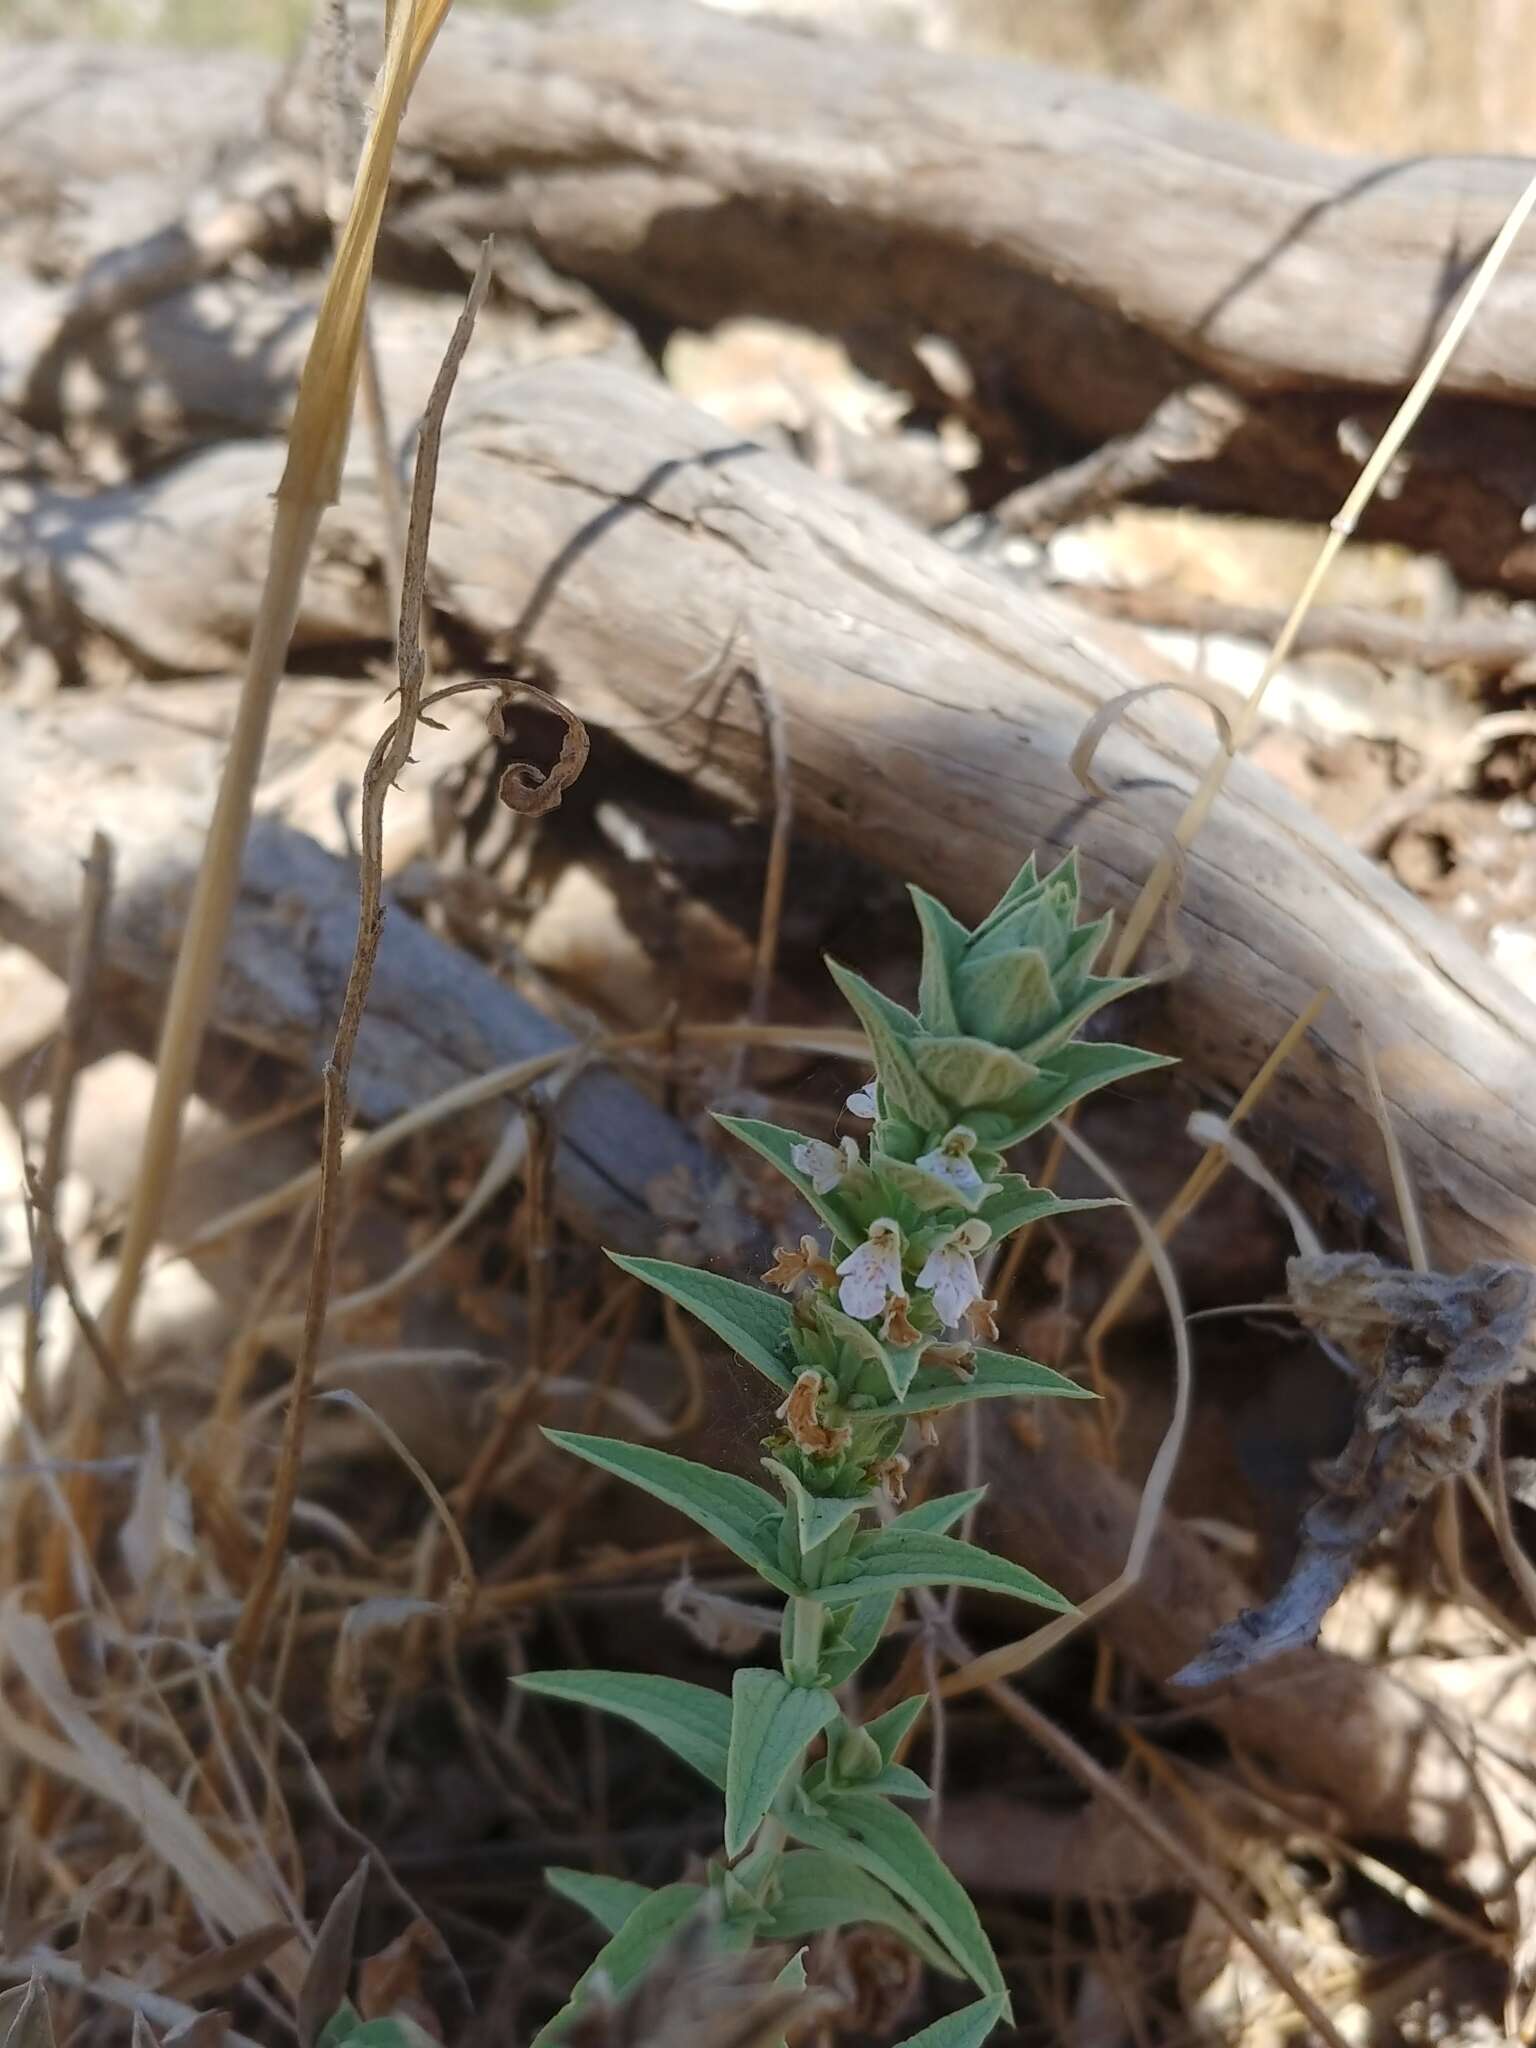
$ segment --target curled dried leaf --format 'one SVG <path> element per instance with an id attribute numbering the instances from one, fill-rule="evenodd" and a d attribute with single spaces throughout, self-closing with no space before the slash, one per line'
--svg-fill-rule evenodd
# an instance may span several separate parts
<path id="1" fill-rule="evenodd" d="M 1224 701 L 1214 689 L 1191 678 L 1141 684 L 1125 691 L 1101 706 L 1083 727 L 1068 761 L 1072 774 L 1093 797 L 1103 800 L 1111 795 L 1092 774 L 1092 762 L 1103 739 L 1137 702 L 1153 694 L 1170 692 L 1193 697 L 1210 709 L 1224 750 L 1229 756 L 1234 750 L 1234 736 Z"/>
<path id="2" fill-rule="evenodd" d="M 558 808 L 567 789 L 578 779 L 585 767 L 590 749 L 590 736 L 582 720 L 555 697 L 528 681 L 515 681 L 504 685 L 502 700 L 491 710 L 488 723 L 493 736 L 504 741 L 512 736 L 505 716 L 515 702 L 530 700 L 562 721 L 565 732 L 557 762 L 546 772 L 530 761 L 513 762 L 502 774 L 498 788 L 499 799 L 518 815 L 540 817 Z"/>
<path id="3" fill-rule="evenodd" d="M 345 2001 L 352 1972 L 356 1932 L 371 1865 L 366 1857 L 334 1898 L 322 1921 L 298 1996 L 295 2022 L 300 2048 L 313 2048 L 323 2028 Z"/>
<path id="4" fill-rule="evenodd" d="M 1246 1611 L 1214 1634 L 1206 1648 L 1173 1681 L 1191 1687 L 1228 1679 L 1277 1654 L 1315 1642 L 1324 1616 L 1343 1590 L 1369 1544 L 1394 1527 L 1443 1480 L 1474 1470 L 1486 1447 L 1493 1404 L 1503 1387 L 1527 1372 L 1525 1341 L 1536 1306 L 1536 1272 L 1508 1262 L 1480 1262 L 1453 1276 L 1392 1268 L 1370 1254 L 1306 1254 L 1288 1262 L 1291 1300 L 1300 1318 L 1351 1365 L 1360 1383 L 1354 1428 L 1341 1454 L 1318 1472 L 1324 1494 L 1303 1516 L 1298 1556 L 1280 1591 L 1262 1609 Z"/>

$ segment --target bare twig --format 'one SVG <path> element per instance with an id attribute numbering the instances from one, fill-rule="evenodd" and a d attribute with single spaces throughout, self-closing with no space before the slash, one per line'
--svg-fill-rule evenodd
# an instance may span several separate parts
<path id="1" fill-rule="evenodd" d="M 231 1644 L 231 1667 L 238 1679 L 246 1677 L 263 1631 L 284 1554 L 297 1489 L 307 1411 L 323 1338 L 335 1257 L 342 1141 L 347 1119 L 347 1082 L 383 929 L 383 814 L 388 791 L 407 763 L 421 705 L 425 671 L 422 636 L 428 546 L 439 449 L 446 407 L 489 282 L 491 246 L 488 241 L 422 419 L 404 566 L 398 640 L 399 710 L 372 754 L 362 784 L 359 932 L 330 1060 L 325 1068 L 321 1174 L 310 1279 L 303 1329 L 261 1554 Z"/>
<path id="2" fill-rule="evenodd" d="M 1358 607 L 1317 605 L 1297 629 L 1290 644 L 1293 655 L 1336 650 L 1385 667 L 1403 667 L 1427 673 L 1464 669 L 1495 677 L 1536 660 L 1536 628 L 1519 612 L 1495 619 L 1472 617 L 1435 625 Z M 1053 588 L 1078 608 L 1155 629 L 1268 642 L 1278 638 L 1286 615 L 1275 608 L 1234 603 L 1160 583 L 1144 589 L 1061 583 Z"/>
<path id="3" fill-rule="evenodd" d="M 990 517 L 1002 531 L 1040 538 L 1111 503 L 1156 486 L 1181 467 L 1216 460 L 1248 413 L 1238 395 L 1218 385 L 1200 384 L 1170 393 L 1136 431 L 1107 441 L 1083 459 L 1011 492 L 993 508 Z"/>

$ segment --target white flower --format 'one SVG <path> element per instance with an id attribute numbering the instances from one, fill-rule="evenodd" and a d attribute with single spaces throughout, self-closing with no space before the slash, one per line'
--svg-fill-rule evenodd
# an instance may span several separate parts
<path id="1" fill-rule="evenodd" d="M 903 1293 L 901 1264 L 902 1244 L 900 1229 L 894 1221 L 885 1217 L 870 1224 L 865 1242 L 856 1247 L 835 1269 L 840 1277 L 839 1300 L 844 1312 L 861 1321 L 883 1314 L 889 1296 Z"/>
<path id="2" fill-rule="evenodd" d="M 866 1120 L 873 1120 L 879 1115 L 875 1092 L 877 1082 L 873 1079 L 846 1098 L 846 1107 L 851 1114 Z"/>
<path id="3" fill-rule="evenodd" d="M 971 1304 L 983 1298 L 973 1256 L 990 1241 L 990 1228 L 978 1218 L 969 1218 L 950 1232 L 933 1247 L 918 1277 L 917 1285 L 931 1289 L 935 1308 L 945 1327 L 958 1327 Z"/>
<path id="4" fill-rule="evenodd" d="M 795 1168 L 809 1179 L 815 1192 L 822 1194 L 831 1193 L 859 1163 L 858 1144 L 852 1137 L 844 1137 L 836 1147 L 819 1140 L 807 1140 L 792 1147 L 790 1158 Z"/>
<path id="5" fill-rule="evenodd" d="M 918 1158 L 916 1166 L 951 1185 L 964 1196 L 972 1198 L 978 1197 L 985 1185 L 970 1156 L 977 1143 L 976 1133 L 966 1126 L 956 1126 L 945 1135 L 938 1148 Z"/>

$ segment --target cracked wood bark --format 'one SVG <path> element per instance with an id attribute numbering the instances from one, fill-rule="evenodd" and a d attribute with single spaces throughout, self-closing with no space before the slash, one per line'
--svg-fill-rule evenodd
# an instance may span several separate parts
<path id="1" fill-rule="evenodd" d="M 1522 188 L 1527 167 L 1500 160 L 1378 160 L 1330 155 L 1172 108 L 1142 92 L 1024 65 L 805 35 L 668 0 L 584 0 L 543 23 L 468 14 L 454 21 L 410 110 L 407 139 L 454 182 L 402 203 L 390 232 L 422 253 L 492 228 L 528 236 L 543 255 L 657 324 L 707 326 L 733 313 L 772 314 L 839 334 L 872 371 L 935 396 L 912 345 L 930 333 L 955 344 L 975 385 L 974 415 L 999 454 L 1039 416 L 1090 445 L 1137 429 L 1171 392 L 1212 379 L 1238 394 L 1237 421 L 1218 458 L 1180 471 L 1190 487 L 1215 501 L 1326 518 L 1354 478 L 1360 439 L 1385 423 L 1385 395 L 1406 388 L 1452 293 Z M 1536 399 L 1529 338 L 1536 315 L 1536 246 L 1516 252 L 1447 377 L 1443 401 L 1415 438 L 1400 492 L 1374 509 L 1375 528 L 1442 551 L 1470 578 L 1536 588 L 1536 550 L 1520 521 L 1536 492 L 1536 441 L 1520 408 Z"/>
<path id="2" fill-rule="evenodd" d="M 1352 477 L 1359 448 L 1413 374 L 1448 300 L 1520 189 L 1525 169 L 1509 159 L 1381 160 L 1330 155 L 1174 109 L 1138 91 L 1016 64 L 804 35 L 667 0 L 583 0 L 546 21 L 462 13 L 450 19 L 408 115 L 400 192 L 385 233 L 394 257 L 433 279 L 486 229 L 603 292 L 655 332 L 743 313 L 776 315 L 840 334 L 869 369 L 947 405 L 912 350 L 924 335 L 949 339 L 975 385 L 969 408 L 993 456 L 1009 459 L 1039 431 L 1092 447 L 1138 430 L 1171 394 L 1210 382 L 1229 388 L 1233 425 L 1213 460 L 1178 465 L 1175 488 L 1220 503 L 1308 516 L 1331 515 Z M 102 193 L 187 205 L 202 183 L 229 179 L 230 142 L 255 150 L 273 70 L 259 61 L 64 49 L 29 61 L 0 92 L 0 190 L 13 204 L 0 256 L 46 253 L 48 272 L 75 267 L 52 222 L 64 195 L 73 235 L 99 254 L 108 221 L 135 214 Z M 1375 530 L 1439 550 L 1468 578 L 1536 589 L 1536 546 L 1521 521 L 1536 492 L 1535 379 L 1527 340 L 1536 314 L 1536 250 L 1519 246 L 1412 445 L 1401 489 L 1373 509 Z M 279 151 L 314 147 L 315 106 L 300 78 L 272 102 Z M 105 381 L 134 382 L 136 332 L 93 345 Z M 15 388 L 16 314 L 0 340 L 0 381 Z M 175 358 L 162 365 L 174 411 Z M 155 63 L 172 90 L 148 88 Z"/>
<path id="3" fill-rule="evenodd" d="M 701 674 L 743 620 L 783 718 L 800 825 L 893 867 L 971 915 L 982 912 L 1028 849 L 1082 848 L 1089 901 L 1124 909 L 1152 867 L 1213 737 L 1171 696 L 1140 703 L 1101 748 L 1098 772 L 1117 800 L 1090 802 L 1067 767 L 1083 722 L 1137 678 L 1103 651 L 1115 630 L 1020 589 L 922 536 L 863 497 L 732 434 L 658 385 L 602 364 L 566 363 L 467 384 L 446 437 L 434 533 L 433 602 L 488 657 L 532 660 L 584 716 L 624 723 L 626 742 L 734 803 L 761 810 L 771 802 L 765 740 L 750 690 L 689 703 Z M 1126 1026 L 1178 1053 L 1198 1088 L 1234 1094 L 1318 987 L 1331 984 L 1371 1031 L 1439 1263 L 1450 1269 L 1484 1256 L 1536 1257 L 1536 1120 L 1527 1079 L 1536 1012 L 1449 928 L 1243 761 L 1191 856 L 1182 926 L 1192 965 Z M 149 482 L 84 506 L 61 495 L 35 507 L 24 537 L 33 569 L 77 631 L 100 630 L 150 663 L 195 671 L 227 664 L 242 643 L 255 603 L 260 532 L 280 450 L 258 442 L 208 452 Z M 1269 1099 L 1269 1126 L 1391 1197 L 1350 1025 L 1336 1007 Z M 360 460 L 323 525 L 294 644 L 310 652 L 385 633 L 376 499 Z"/>
<path id="4" fill-rule="evenodd" d="M 11 934 L 49 960 L 59 959 L 78 906 L 80 860 L 95 828 L 112 838 L 117 877 L 104 948 L 107 967 L 129 984 L 158 996 L 168 984 L 221 750 L 198 736 L 167 737 L 165 726 L 102 701 L 87 701 L 45 718 L 0 707 L 0 915 Z M 357 913 L 356 872 L 303 833 L 267 816 L 254 826 L 213 1018 L 214 1027 L 317 1074 L 327 1057 L 354 943 Z M 356 1111 L 376 1123 L 498 1065 L 571 1043 L 570 1036 L 474 962 L 395 906 L 390 909 L 350 1085 Z M 594 1065 L 569 1088 L 556 1109 L 555 1199 L 567 1223 L 596 1242 L 654 1251 L 664 1225 L 647 1198 L 655 1178 L 681 1168 L 726 1225 L 735 1217 L 745 1248 L 756 1234 L 736 1213 L 724 1167 L 656 1104 L 616 1073 Z"/>

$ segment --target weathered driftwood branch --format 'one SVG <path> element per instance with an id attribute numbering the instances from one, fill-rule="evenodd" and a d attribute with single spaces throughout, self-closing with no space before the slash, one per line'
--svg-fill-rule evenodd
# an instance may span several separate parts
<path id="1" fill-rule="evenodd" d="M 1072 482 L 1149 482 L 1172 465 L 1176 489 L 1219 502 L 1317 517 L 1335 509 L 1390 398 L 1410 380 L 1452 293 L 1522 186 L 1514 161 L 1451 159 L 1397 163 L 1332 156 L 1171 109 L 1141 92 L 1018 65 L 804 35 L 667 0 L 582 0 L 547 20 L 467 13 L 450 20 L 407 122 L 399 199 L 385 230 L 393 260 L 432 280 L 490 229 L 530 260 L 592 285 L 657 330 L 758 312 L 841 334 L 865 366 L 935 402 L 967 408 L 994 457 L 1008 456 L 1044 422 L 1093 449 L 1120 435 L 1135 456 Z M 259 151 L 271 67 L 66 49 L 27 63 L 0 97 L 0 186 L 21 226 L 0 237 L 0 260 L 60 259 L 51 220 L 66 189 L 76 242 L 100 256 L 117 220 L 183 213 L 193 243 L 202 184 L 227 207 L 259 173 L 230 156 Z M 1375 528 L 1440 550 L 1468 577 L 1536 589 L 1536 546 L 1521 521 L 1536 492 L 1536 453 L 1521 410 L 1536 401 L 1528 338 L 1536 319 L 1536 253 L 1519 247 L 1450 370 L 1443 399 L 1415 436 L 1397 493 L 1374 508 Z M 23 290 L 0 325 L 0 386 L 30 389 L 15 360 L 55 334 L 60 293 L 22 320 Z M 313 90 L 302 72 L 275 101 L 266 144 L 288 162 L 319 133 Z M 914 345 L 934 334 L 953 344 L 970 392 L 938 392 Z M 104 382 L 130 382 L 135 359 L 132 324 L 91 344 Z M 1186 411 L 1184 392 L 1203 410 L 1202 436 L 1135 436 Z M 146 88 L 156 62 L 171 86 Z"/>
<path id="2" fill-rule="evenodd" d="M 103 949 L 107 970 L 156 995 L 165 989 L 196 864 L 218 750 L 202 739 L 173 743 L 161 726 L 106 704 L 70 704 L 70 717 L 49 721 L 0 708 L 0 913 L 8 930 L 48 958 L 59 959 L 78 908 L 81 858 L 98 828 L 112 839 L 118 877 Z M 215 1013 L 215 1027 L 317 1074 L 330 1046 L 356 930 L 357 889 L 354 871 L 303 834 L 268 817 L 254 827 Z M 390 910 L 352 1076 L 352 1094 L 361 1115 L 378 1122 L 490 1068 L 571 1043 L 565 1033 L 480 966 L 396 907 Z M 565 1091 L 552 1124 L 556 1134 L 555 1194 L 567 1222 L 596 1241 L 653 1249 L 664 1226 L 647 1197 L 655 1177 L 681 1168 L 728 1223 L 733 1212 L 722 1166 L 651 1100 L 613 1072 L 594 1066 Z"/>
<path id="3" fill-rule="evenodd" d="M 413 109 L 407 139 L 454 181 L 402 204 L 391 232 L 423 253 L 490 228 L 527 236 L 548 260 L 657 322 L 704 326 L 738 312 L 774 314 L 842 335 L 872 371 L 932 391 L 912 344 L 942 335 L 960 352 L 984 439 L 1041 414 L 1091 445 L 1138 430 L 1172 393 L 1211 381 L 1229 386 L 1235 402 L 1210 460 L 1180 470 L 1187 487 L 1223 501 L 1327 517 L 1352 481 L 1361 439 L 1383 423 L 1369 397 L 1406 387 L 1452 294 L 1525 182 L 1519 163 L 1455 159 L 1397 163 L 1332 156 L 1171 108 L 1141 92 L 1016 64 L 802 35 L 668 0 L 586 0 L 546 21 L 467 15 L 455 24 Z M 1470 577 L 1536 585 L 1536 551 L 1520 522 L 1536 491 L 1536 463 L 1516 407 L 1536 399 L 1528 338 L 1536 321 L 1536 250 L 1520 248 L 1452 368 L 1438 415 L 1415 438 L 1401 491 L 1373 514 L 1379 529 L 1443 550 Z"/>
<path id="4" fill-rule="evenodd" d="M 801 824 L 909 875 L 966 913 L 983 910 L 1028 848 L 1082 848 L 1090 899 L 1124 909 L 1154 863 L 1213 736 L 1166 694 L 1139 704 L 1102 744 L 1097 771 L 1117 800 L 1090 802 L 1068 765 L 1083 723 L 1136 679 L 1106 658 L 1088 623 L 924 538 L 862 497 L 735 436 L 655 384 L 601 364 L 564 363 L 467 387 L 447 439 L 434 539 L 434 600 L 491 656 L 532 659 L 582 715 L 624 722 L 629 743 L 735 802 L 762 809 L 771 799 L 765 740 L 751 690 L 703 697 L 689 687 L 744 619 L 782 716 Z M 1527 1081 L 1536 1012 L 1457 936 L 1257 771 L 1240 762 L 1190 858 L 1182 925 L 1193 960 L 1135 1025 L 1178 1053 L 1197 1086 L 1234 1092 L 1319 987 L 1332 986 L 1372 1035 L 1442 1269 L 1490 1256 L 1536 1257 L 1536 1121 Z M 95 628 L 171 668 L 218 667 L 240 643 L 254 600 L 255 537 L 275 457 L 267 443 L 210 451 L 144 486 L 85 509 L 61 497 L 40 510 L 25 538 L 37 574 L 78 629 Z M 1280 1130 L 1385 1187 L 1349 1021 L 1338 1007 L 1269 1100 Z M 377 568 L 383 544 L 376 499 L 360 467 L 323 527 L 295 643 L 313 650 L 385 631 Z"/>

